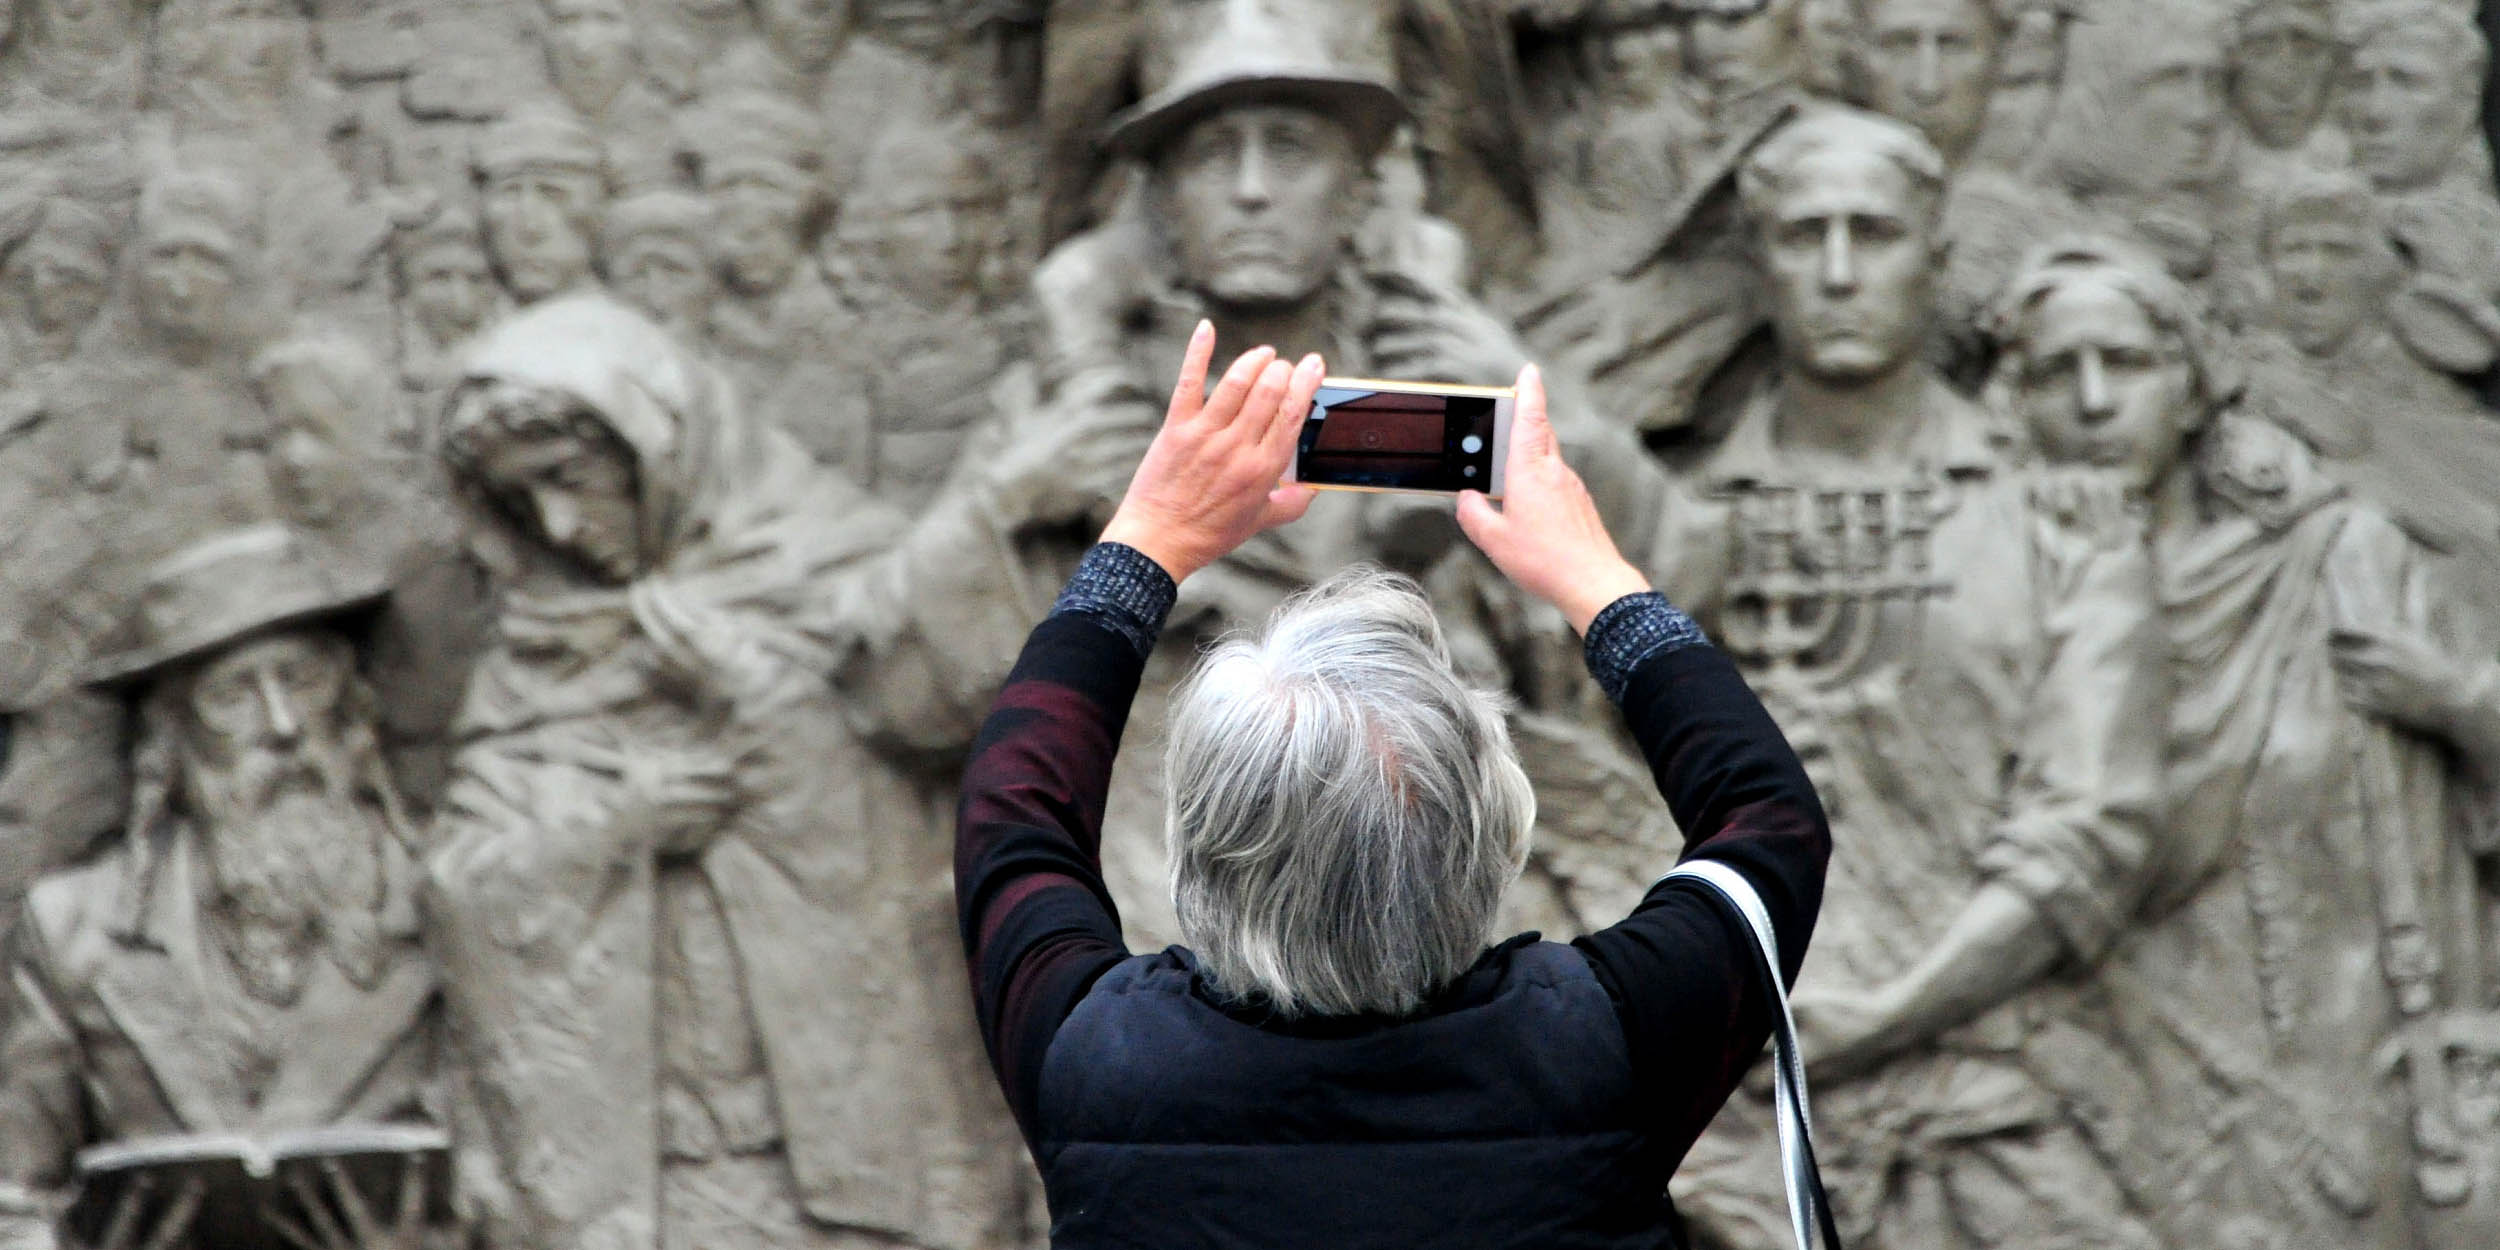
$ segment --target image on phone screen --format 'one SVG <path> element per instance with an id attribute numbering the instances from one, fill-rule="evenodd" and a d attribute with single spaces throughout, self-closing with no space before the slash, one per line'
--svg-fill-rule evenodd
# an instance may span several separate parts
<path id="1" fill-rule="evenodd" d="M 1309 485 L 1344 489 L 1454 493 L 1471 489 L 1499 495 L 1500 410 L 1509 402 L 1505 394 L 1480 388 L 1394 389 L 1339 384 L 1332 378 L 1317 393 L 1297 446 L 1295 480 Z"/>

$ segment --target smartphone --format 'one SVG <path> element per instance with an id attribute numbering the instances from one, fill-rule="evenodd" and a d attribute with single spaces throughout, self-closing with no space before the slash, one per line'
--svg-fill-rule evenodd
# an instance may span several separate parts
<path id="1" fill-rule="evenodd" d="M 1454 494 L 1471 489 L 1499 499 L 1516 403 L 1514 389 L 1447 384 L 1324 378 L 1299 437 L 1292 481 L 1323 489 Z"/>

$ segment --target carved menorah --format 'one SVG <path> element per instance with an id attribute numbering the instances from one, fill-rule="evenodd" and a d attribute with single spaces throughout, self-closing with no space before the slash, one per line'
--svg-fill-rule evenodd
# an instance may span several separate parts
<path id="1" fill-rule="evenodd" d="M 1824 688 L 1858 675 L 1873 648 L 1884 602 L 1947 594 L 1951 583 L 1934 575 L 1930 546 L 1935 525 L 1945 509 L 1934 486 L 1817 487 L 1763 484 L 1733 494 L 1734 559 L 1729 580 L 1723 642 L 1771 686 L 1796 692 Z"/>

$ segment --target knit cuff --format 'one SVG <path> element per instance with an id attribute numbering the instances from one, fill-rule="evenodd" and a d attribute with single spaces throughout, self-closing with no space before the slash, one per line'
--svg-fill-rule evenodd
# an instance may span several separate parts
<path id="1" fill-rule="evenodd" d="M 1117 542 L 1101 542 L 1089 549 L 1055 603 L 1052 615 L 1071 613 L 1092 617 L 1129 641 L 1141 657 L 1150 654 L 1177 597 L 1178 585 L 1158 563 L 1138 550 Z"/>
<path id="2" fill-rule="evenodd" d="M 1584 653 L 1591 674 L 1612 701 L 1621 704 L 1635 670 L 1659 653 L 1708 644 L 1709 640 L 1696 622 L 1654 590 L 1623 596 L 1600 612 L 1593 620 L 1585 636 Z"/>

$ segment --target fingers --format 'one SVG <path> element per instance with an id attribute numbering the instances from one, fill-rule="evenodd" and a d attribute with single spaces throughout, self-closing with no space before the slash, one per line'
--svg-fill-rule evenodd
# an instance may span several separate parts
<path id="1" fill-rule="evenodd" d="M 299 1203 L 316 1239 L 330 1247 L 348 1247 L 354 1245 L 329 1210 L 327 1204 L 304 1172 L 297 1170 L 288 1172 L 287 1184 Z"/>
<path id="2" fill-rule="evenodd" d="M 1325 362 L 1319 354 L 1313 353 L 1304 357 L 1291 372 L 1285 396 L 1261 442 L 1281 466 L 1290 462 L 1293 447 L 1306 420 L 1316 393 L 1325 374 Z"/>
<path id="3" fill-rule="evenodd" d="M 330 1190 L 346 1218 L 348 1228 L 360 1246 L 370 1246 L 377 1243 L 377 1225 L 362 1194 L 336 1159 L 324 1159 L 321 1165 Z"/>
<path id="4" fill-rule="evenodd" d="M 170 1250 L 185 1237 L 204 1200 L 206 1186 L 204 1180 L 194 1177 L 184 1183 L 175 1200 L 160 1219 L 142 1250 Z"/>
<path id="5" fill-rule="evenodd" d="M 424 1161 L 420 1155 L 410 1154 L 403 1158 L 402 1173 L 398 1198 L 397 1227 L 404 1230 L 416 1227 L 423 1213 L 426 1190 Z"/>
<path id="6" fill-rule="evenodd" d="M 142 1173 L 135 1177 L 116 1202 L 99 1244 L 102 1250 L 125 1250 L 132 1245 L 139 1217 L 156 1186 L 155 1176 Z"/>
<path id="7" fill-rule="evenodd" d="M 1543 384 L 1541 370 L 1531 364 L 1522 368 L 1516 383 L 1517 397 L 1511 446 L 1510 468 L 1514 471 L 1537 460 L 1559 456 L 1559 445 L 1550 423 L 1546 391 Z"/>
<path id="8" fill-rule="evenodd" d="M 333 1250 L 322 1245 L 309 1231 L 292 1218 L 278 1211 L 268 1210 L 261 1213 L 262 1220 L 285 1241 L 299 1250 Z"/>
<path id="9" fill-rule="evenodd" d="M 1194 330 L 1185 351 L 1183 364 L 1167 409 L 1167 422 L 1184 421 L 1196 412 L 1206 399 L 1206 381 L 1212 361 L 1216 336 L 1211 321 L 1202 319 Z"/>
<path id="10" fill-rule="evenodd" d="M 1219 429 L 1229 427 L 1240 414 L 1256 385 L 1264 380 L 1268 367 L 1275 361 L 1276 351 L 1271 347 L 1262 346 L 1243 355 L 1231 366 L 1203 407 L 1196 410 L 1196 417 L 1212 428 Z"/>
<path id="11" fill-rule="evenodd" d="M 1502 542 L 1507 536 L 1508 520 L 1482 492 L 1469 490 L 1461 493 L 1457 505 L 1457 520 L 1463 532 L 1480 549 L 1491 555 L 1490 545 Z"/>
<path id="12" fill-rule="evenodd" d="M 1298 521 L 1307 512 L 1318 492 L 1309 486 L 1287 485 L 1270 492 L 1260 524 L 1261 532 Z"/>

